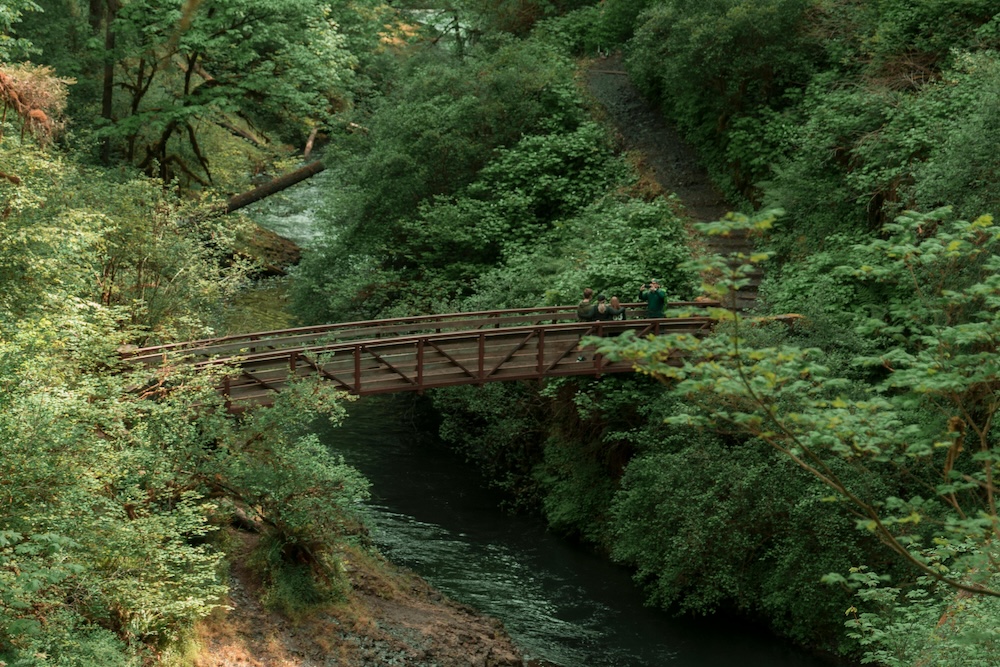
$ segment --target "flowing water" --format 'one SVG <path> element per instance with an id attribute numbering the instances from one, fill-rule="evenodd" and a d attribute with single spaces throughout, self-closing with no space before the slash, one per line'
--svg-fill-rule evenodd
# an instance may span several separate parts
<path id="1" fill-rule="evenodd" d="M 330 229 L 320 230 L 316 221 L 335 218 L 331 210 L 336 204 L 336 176 L 334 170 L 328 169 L 304 181 L 247 207 L 245 213 L 258 224 L 294 242 L 305 249 L 319 238 L 322 232 L 330 233 Z"/>
<path id="2" fill-rule="evenodd" d="M 643 598 L 624 569 L 551 535 L 538 520 L 506 514 L 497 507 L 501 499 L 489 490 L 477 472 L 438 441 L 431 426 L 418 420 L 412 397 L 369 397 L 354 403 L 342 427 L 319 426 L 320 438 L 372 481 L 372 500 L 364 507 L 373 539 L 389 560 L 414 570 L 442 592 L 501 620 L 528 659 L 564 667 L 829 667 L 829 662 L 797 650 L 760 629 L 728 618 L 681 619 L 643 605 Z"/>

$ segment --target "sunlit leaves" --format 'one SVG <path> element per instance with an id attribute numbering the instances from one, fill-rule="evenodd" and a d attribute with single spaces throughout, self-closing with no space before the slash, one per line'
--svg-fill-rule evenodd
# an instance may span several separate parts
<path id="1" fill-rule="evenodd" d="M 357 529 L 351 511 L 367 486 L 357 473 L 335 460 L 303 433 L 317 414 L 338 413 L 337 398 L 311 385 L 298 385 L 282 396 L 278 406 L 241 421 L 228 414 L 218 391 L 218 370 L 182 365 L 127 371 L 118 356 L 121 343 L 205 334 L 222 299 L 245 279 L 246 270 L 231 260 L 234 229 L 228 221 L 202 216 L 198 207 L 181 203 L 158 182 L 85 168 L 72 160 L 24 148 L 4 151 L 5 167 L 21 179 L 0 184 L 7 207 L 0 219 L 0 464 L 0 662 L 42 665 L 31 656 L 46 655 L 47 664 L 135 667 L 141 653 L 165 648 L 223 602 L 222 552 L 214 537 L 237 506 L 255 513 L 268 537 L 283 544 L 306 545 L 317 578 L 340 582 L 335 541 Z"/>
<path id="2" fill-rule="evenodd" d="M 115 49 L 103 56 L 114 60 L 118 82 L 114 100 L 115 118 L 100 133 L 119 142 L 124 156 L 168 181 L 172 175 L 207 186 L 213 182 L 213 157 L 205 150 L 228 132 L 244 137 L 256 135 L 258 125 L 283 132 L 289 140 L 316 124 L 327 125 L 346 104 L 357 58 L 348 51 L 347 42 L 329 5 L 313 0 L 279 0 L 251 5 L 241 1 L 211 0 L 187 8 L 183 18 L 180 3 L 157 0 L 132 0 L 121 5 L 111 27 L 115 37 Z M 354 6 L 337 8 L 342 12 L 354 12 Z"/>
<path id="3" fill-rule="evenodd" d="M 40 11 L 41 7 L 31 0 L 3 0 L 0 4 L 0 62 L 11 62 L 27 56 L 36 51 L 28 39 L 17 37 L 15 26 L 20 22 L 23 15 L 28 12 Z"/>

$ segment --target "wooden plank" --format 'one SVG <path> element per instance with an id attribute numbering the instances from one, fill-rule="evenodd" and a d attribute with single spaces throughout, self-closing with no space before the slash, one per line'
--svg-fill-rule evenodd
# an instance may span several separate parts
<path id="1" fill-rule="evenodd" d="M 416 380 L 408 376 L 395 365 L 388 360 L 388 356 L 381 356 L 371 348 L 375 346 L 368 346 L 362 349 L 370 354 L 382 364 L 388 368 L 394 373 L 411 384 L 416 385 L 418 384 Z"/>
<path id="2" fill-rule="evenodd" d="M 531 340 L 536 336 L 536 332 L 531 332 L 512 349 L 497 362 L 495 364 L 489 373 L 487 373 L 485 377 L 489 377 L 492 373 L 496 371 L 508 361 Z"/>

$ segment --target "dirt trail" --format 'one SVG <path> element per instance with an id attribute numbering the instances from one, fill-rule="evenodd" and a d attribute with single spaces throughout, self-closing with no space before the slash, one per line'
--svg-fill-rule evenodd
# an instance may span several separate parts
<path id="1" fill-rule="evenodd" d="M 660 111 L 643 98 L 626 75 L 620 53 L 594 60 L 586 70 L 586 85 L 591 95 L 603 108 L 619 136 L 622 149 L 639 155 L 640 165 L 665 193 L 674 193 L 681 202 L 684 212 L 691 220 L 699 222 L 718 220 L 731 210 L 718 188 L 712 182 L 694 150 L 683 140 L 675 128 L 667 123 Z M 714 252 L 725 255 L 736 253 L 751 254 L 754 245 L 743 235 L 726 238 L 698 237 L 691 245 L 705 247 Z M 751 285 L 739 292 L 733 305 L 742 309 L 751 308 L 755 302 L 761 275 L 756 275 Z"/>

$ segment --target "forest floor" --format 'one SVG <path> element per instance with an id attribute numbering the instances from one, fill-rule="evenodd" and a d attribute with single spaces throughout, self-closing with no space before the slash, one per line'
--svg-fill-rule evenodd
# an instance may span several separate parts
<path id="1" fill-rule="evenodd" d="M 194 667 L 497 667 L 527 665 L 500 622 L 443 596 L 418 576 L 367 556 L 352 557 L 349 572 L 351 584 L 347 602 L 317 611 L 296 620 L 266 609 L 260 601 L 260 582 L 243 562 L 256 537 L 241 533 L 235 535 L 240 546 L 232 556 L 228 610 L 216 613 L 199 625 L 196 641 L 200 649 Z M 618 129 L 620 148 L 628 153 L 654 194 L 676 194 L 679 211 L 692 220 L 716 220 L 726 212 L 726 205 L 692 150 L 635 89 L 624 74 L 619 55 L 593 61 L 585 71 L 585 83 L 591 95 L 607 115 L 607 121 Z M 278 266 L 288 251 L 280 249 L 273 261 Z"/>

